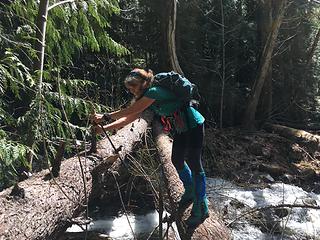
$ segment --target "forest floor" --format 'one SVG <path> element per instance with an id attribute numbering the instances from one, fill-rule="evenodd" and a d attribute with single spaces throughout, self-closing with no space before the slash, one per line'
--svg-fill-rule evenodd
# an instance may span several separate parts
<path id="1" fill-rule="evenodd" d="M 208 176 L 219 177 L 233 182 L 243 187 L 247 186 L 266 187 L 267 184 L 280 181 L 289 184 L 293 184 L 302 188 L 307 191 L 311 191 L 316 193 L 320 193 L 320 184 L 316 183 L 320 180 L 320 149 L 315 148 L 313 144 L 303 143 L 298 143 L 273 133 L 269 133 L 264 131 L 247 132 L 237 129 L 231 128 L 221 130 L 211 129 L 207 129 L 205 138 L 204 157 L 205 160 L 204 165 Z"/>

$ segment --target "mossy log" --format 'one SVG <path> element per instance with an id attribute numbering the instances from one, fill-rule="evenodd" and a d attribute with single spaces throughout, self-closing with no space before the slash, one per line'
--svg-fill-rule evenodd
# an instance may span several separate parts
<path id="1" fill-rule="evenodd" d="M 179 199 L 183 192 L 183 186 L 175 169 L 171 161 L 172 143 L 172 139 L 167 135 L 163 133 L 161 124 L 157 121 L 153 121 L 153 132 L 155 139 L 156 144 L 159 154 L 160 160 L 162 164 L 165 181 L 167 185 L 168 191 L 169 209 L 167 209 L 172 215 L 177 208 Z M 209 204 L 210 212 L 210 217 L 206 219 L 203 223 L 196 228 L 191 231 L 185 228 L 185 224 L 183 222 L 190 214 L 191 207 L 188 208 L 182 216 L 176 218 L 176 222 L 181 239 L 186 240 L 190 239 L 195 240 L 222 240 L 231 239 L 231 236 L 229 230 L 219 218 L 212 207 Z"/>
<path id="2" fill-rule="evenodd" d="M 18 187 L 12 187 L 0 192 L 0 240 L 47 239 L 56 239 L 59 234 L 66 229 L 70 220 L 78 215 L 87 203 L 85 196 L 90 197 L 93 187 L 92 181 L 94 175 L 107 170 L 118 171 L 124 167 L 107 139 L 106 138 L 98 142 L 97 147 L 97 153 L 92 153 L 86 152 L 62 161 L 60 169 L 59 177 L 51 179 L 48 169 L 35 174 L 30 178 L 18 184 Z M 151 112 L 145 112 L 140 119 L 118 131 L 116 135 L 110 136 L 115 146 L 123 146 L 122 150 L 119 154 L 122 158 L 133 149 L 135 145 L 146 131 L 148 123 L 151 122 L 152 116 Z M 80 161 L 83 169 L 83 175 L 80 165 Z M 87 189 L 85 194 L 84 187 Z"/>

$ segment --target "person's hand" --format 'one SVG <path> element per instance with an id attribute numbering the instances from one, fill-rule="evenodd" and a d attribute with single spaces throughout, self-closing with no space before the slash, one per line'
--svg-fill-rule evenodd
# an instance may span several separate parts
<path id="1" fill-rule="evenodd" d="M 91 123 L 97 124 L 101 123 L 104 119 L 104 114 L 95 114 L 97 113 L 93 114 L 90 115 L 90 119 Z"/>
<path id="2" fill-rule="evenodd" d="M 103 120 L 107 122 L 107 123 L 111 121 L 112 120 L 111 115 L 110 113 L 104 113 L 103 116 Z"/>

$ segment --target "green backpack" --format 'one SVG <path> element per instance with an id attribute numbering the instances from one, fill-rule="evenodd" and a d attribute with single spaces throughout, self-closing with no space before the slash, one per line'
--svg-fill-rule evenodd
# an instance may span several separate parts
<path id="1" fill-rule="evenodd" d="M 175 72 L 172 71 L 170 72 L 159 73 L 154 76 L 154 79 L 153 86 L 159 86 L 164 88 L 174 93 L 178 99 L 186 104 L 190 104 L 190 105 L 198 107 L 200 99 L 200 94 L 199 94 L 197 86 L 189 81 L 188 79 L 181 75 Z"/>

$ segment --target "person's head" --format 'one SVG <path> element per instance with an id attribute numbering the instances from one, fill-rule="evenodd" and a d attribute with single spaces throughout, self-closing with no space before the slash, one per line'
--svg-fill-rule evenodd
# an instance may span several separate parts
<path id="1" fill-rule="evenodd" d="M 124 83 L 126 88 L 137 98 L 141 97 L 144 91 L 152 85 L 153 79 L 153 75 L 154 77 L 152 70 L 145 71 L 144 69 L 136 68 L 129 73 L 125 79 Z"/>

